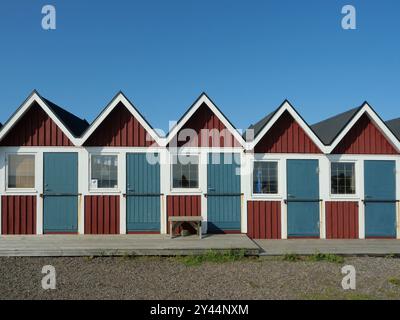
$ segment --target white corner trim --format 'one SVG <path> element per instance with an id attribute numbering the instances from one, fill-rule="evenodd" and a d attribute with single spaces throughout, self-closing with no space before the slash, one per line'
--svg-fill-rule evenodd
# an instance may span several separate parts
<path id="1" fill-rule="evenodd" d="M 91 124 L 89 128 L 79 140 L 79 146 L 82 146 L 93 133 L 108 116 L 114 109 L 119 103 L 122 103 L 128 110 L 139 122 L 150 135 L 159 146 L 163 145 L 162 139 L 155 131 L 146 121 L 143 117 L 138 111 L 125 96 L 120 92 L 108 105 L 102 112 L 96 120 Z"/>
<path id="2" fill-rule="evenodd" d="M 289 103 L 290 102 L 285 101 L 282 106 L 278 109 L 270 120 L 264 128 L 260 132 L 251 143 L 249 143 L 247 150 L 253 150 L 255 147 L 265 135 L 279 119 L 285 111 L 288 111 L 289 113 L 306 133 L 308 136 L 316 145 L 321 151 L 326 154 L 327 148 L 310 128 L 295 110 Z"/>
<path id="3" fill-rule="evenodd" d="M 340 133 L 328 148 L 328 154 L 331 153 L 347 134 L 364 114 L 367 114 L 368 116 L 378 129 L 388 140 L 395 149 L 400 152 L 400 143 L 390 130 L 389 130 L 387 126 L 379 117 L 375 112 L 368 104 L 369 103 L 364 103 L 364 105 L 347 125 Z"/>
<path id="4" fill-rule="evenodd" d="M 244 148 L 246 143 L 243 138 L 239 133 L 237 129 L 233 127 L 226 117 L 222 114 L 213 102 L 208 98 L 206 94 L 203 93 L 197 100 L 189 109 L 185 115 L 171 130 L 168 134 L 165 142 L 165 146 L 169 144 L 171 141 L 178 133 L 193 115 L 200 107 L 204 102 L 219 119 L 232 134 L 237 140 Z"/>
<path id="5" fill-rule="evenodd" d="M 73 136 L 72 134 L 64 125 L 52 111 L 42 99 L 35 91 L 28 98 L 12 117 L 3 127 L 0 132 L 0 140 L 2 140 L 6 135 L 22 117 L 29 109 L 34 102 L 38 103 L 39 105 L 46 113 L 56 124 L 74 145 L 78 145 L 78 139 Z"/>

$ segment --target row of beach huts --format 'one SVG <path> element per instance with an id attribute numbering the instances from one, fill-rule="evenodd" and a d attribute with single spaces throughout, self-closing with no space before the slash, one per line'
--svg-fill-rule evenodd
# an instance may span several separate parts
<path id="1" fill-rule="evenodd" d="M 1 235 L 64 234 L 164 234 L 168 232 L 167 222 L 169 216 L 203 216 L 202 233 L 243 233 L 254 239 L 318 238 L 333 239 L 400 238 L 400 118 L 384 122 L 367 102 L 358 107 L 313 125 L 309 125 L 288 101 L 243 132 L 239 132 L 204 92 L 165 136 L 152 127 L 123 93 L 119 92 L 91 124 L 63 109 L 34 91 L 0 129 L 0 231 Z"/>

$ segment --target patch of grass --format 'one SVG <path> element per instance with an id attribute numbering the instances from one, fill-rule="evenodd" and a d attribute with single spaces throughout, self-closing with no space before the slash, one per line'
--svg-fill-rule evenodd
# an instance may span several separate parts
<path id="1" fill-rule="evenodd" d="M 344 258 L 341 256 L 336 255 L 334 254 L 316 253 L 315 254 L 307 257 L 307 260 L 313 262 L 324 261 L 341 264 L 342 263 L 344 262 Z"/>
<path id="2" fill-rule="evenodd" d="M 387 259 L 395 259 L 396 257 L 396 255 L 392 253 L 388 254 L 384 257 Z"/>
<path id="3" fill-rule="evenodd" d="M 388 282 L 396 286 L 400 287 L 400 279 L 395 277 L 390 277 L 388 280 Z"/>
<path id="4" fill-rule="evenodd" d="M 351 300 L 374 300 L 378 299 L 371 295 L 359 293 L 348 293 L 344 295 L 344 299 Z"/>
<path id="5" fill-rule="evenodd" d="M 361 293 L 351 292 L 338 292 L 332 293 L 334 292 L 326 293 L 317 293 L 307 294 L 303 296 L 304 299 L 309 300 L 373 300 L 377 299 L 377 298 L 371 295 Z"/>
<path id="6" fill-rule="evenodd" d="M 286 253 L 282 258 L 282 260 L 286 261 L 295 262 L 301 260 L 301 258 L 298 254 L 292 253 Z"/>
<path id="7" fill-rule="evenodd" d="M 96 258 L 93 256 L 85 256 L 84 259 L 88 262 L 92 261 L 92 260 Z"/>
<path id="8" fill-rule="evenodd" d="M 199 255 L 181 256 L 177 257 L 179 261 L 187 266 L 197 266 L 207 262 L 214 263 L 224 263 L 237 261 L 242 260 L 245 258 L 244 250 L 232 250 L 220 252 L 213 250 L 208 250 L 205 254 Z"/>

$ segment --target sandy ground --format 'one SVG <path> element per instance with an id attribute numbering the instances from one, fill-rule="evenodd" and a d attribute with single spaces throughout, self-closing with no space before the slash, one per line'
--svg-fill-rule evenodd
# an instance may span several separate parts
<path id="1" fill-rule="evenodd" d="M 0 299 L 212 299 L 400 299 L 400 259 L 390 257 L 384 258 L 368 257 L 346 258 L 344 262 L 338 263 L 322 261 L 312 262 L 303 260 L 294 262 L 281 260 L 283 258 L 244 258 L 239 261 L 218 263 L 208 262 L 193 266 L 183 262 L 181 258 L 142 257 L 138 258 L 126 257 L 104 258 L 0 258 Z M 344 291 L 341 286 L 342 277 L 341 268 L 345 265 L 353 265 L 356 269 L 356 290 Z M 41 284 L 43 274 L 41 273 L 43 265 L 53 265 L 57 273 L 56 290 L 43 290 Z"/>

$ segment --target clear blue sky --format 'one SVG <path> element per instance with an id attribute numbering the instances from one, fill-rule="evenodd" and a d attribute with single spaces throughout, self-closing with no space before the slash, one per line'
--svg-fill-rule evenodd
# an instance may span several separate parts
<path id="1" fill-rule="evenodd" d="M 278 106 L 286 98 L 290 100 L 308 122 L 312 123 L 360 104 L 365 100 L 369 101 L 385 120 L 400 116 L 399 100 L 400 90 L 400 1 L 396 0 L 278 0 L 154 0 L 130 1 L 50 0 L 42 1 L 2 0 L 0 5 L 0 121 L 4 123 L 35 87 L 42 95 L 91 122 L 118 91 L 122 90 L 140 110 L 154 127 L 167 129 L 169 120 L 177 120 L 202 91 L 206 91 L 237 128 L 245 128 Z M 41 27 L 41 9 L 44 4 L 54 4 L 57 11 L 57 31 L 44 31 Z M 346 4 L 353 4 L 357 10 L 357 30 L 342 30 L 341 25 L 341 7 Z"/>

